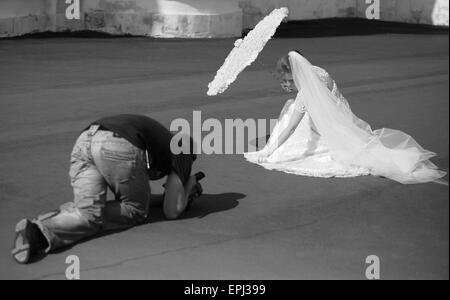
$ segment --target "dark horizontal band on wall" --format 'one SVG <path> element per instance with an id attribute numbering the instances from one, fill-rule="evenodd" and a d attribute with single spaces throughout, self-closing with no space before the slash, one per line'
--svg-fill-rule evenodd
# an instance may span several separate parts
<path id="1" fill-rule="evenodd" d="M 315 37 L 338 36 L 367 35 L 393 33 L 406 34 L 449 34 L 449 27 L 418 24 L 372 20 L 360 18 L 331 18 L 329 19 L 308 20 L 296 21 L 292 21 L 281 24 L 275 36 L 279 38 L 300 37 Z M 245 34 L 249 31 L 247 30 Z"/>

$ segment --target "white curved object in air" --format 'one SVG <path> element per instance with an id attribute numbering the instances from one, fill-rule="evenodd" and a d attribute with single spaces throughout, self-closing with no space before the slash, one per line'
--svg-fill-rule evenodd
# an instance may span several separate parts
<path id="1" fill-rule="evenodd" d="M 209 89 L 207 93 L 210 96 L 214 96 L 225 91 L 236 79 L 239 74 L 248 66 L 254 62 L 267 43 L 273 36 L 284 18 L 288 16 L 289 12 L 288 8 L 280 8 L 274 10 L 271 14 L 265 17 L 244 39 L 240 39 L 235 42 L 235 47 L 227 57 L 224 64 L 218 71 L 213 81 L 208 86 Z"/>

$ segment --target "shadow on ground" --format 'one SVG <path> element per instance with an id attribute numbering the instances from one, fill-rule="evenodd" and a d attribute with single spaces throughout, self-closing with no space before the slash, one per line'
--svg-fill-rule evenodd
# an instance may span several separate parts
<path id="1" fill-rule="evenodd" d="M 239 205 L 239 201 L 247 196 L 240 193 L 224 193 L 215 195 L 209 194 L 204 194 L 192 204 L 192 208 L 184 213 L 179 219 L 174 221 L 198 218 L 204 218 L 212 214 L 227 211 L 235 208 Z M 160 207 L 154 207 L 150 209 L 150 214 L 148 220 L 143 224 L 135 227 L 137 227 L 150 225 L 158 222 L 167 221 Z M 112 230 L 101 233 L 95 236 L 84 240 L 79 243 L 78 244 L 101 238 L 110 235 L 122 233 L 134 227 L 130 227 L 124 229 L 124 228 L 117 230 Z M 31 259 L 30 264 L 38 262 L 42 260 L 46 257 L 46 254 L 40 254 L 35 256 Z M 72 249 L 74 245 L 53 251 L 52 254 L 63 253 Z"/>

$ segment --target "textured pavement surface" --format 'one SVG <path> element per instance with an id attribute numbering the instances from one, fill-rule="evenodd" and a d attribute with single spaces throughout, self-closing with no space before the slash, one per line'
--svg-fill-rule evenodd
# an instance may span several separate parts
<path id="1" fill-rule="evenodd" d="M 164 221 L 161 209 L 152 209 L 151 223 L 125 231 L 103 236 L 46 257 L 26 266 L 17 265 L 10 256 L 15 224 L 19 219 L 52 210 L 73 198 L 68 177 L 69 155 L 78 134 L 88 123 L 102 116 L 121 113 L 141 113 L 154 117 L 168 126 L 175 117 L 192 118 L 192 110 L 201 110 L 204 118 L 276 118 L 289 95 L 284 94 L 270 73 L 277 58 L 294 48 L 300 49 L 313 63 L 327 69 L 337 81 L 356 113 L 375 128 L 386 127 L 403 130 L 416 138 L 425 148 L 438 153 L 435 163 L 447 171 L 449 163 L 449 35 L 415 35 L 383 34 L 369 36 L 276 39 L 270 42 L 255 65 L 248 69 L 224 95 L 213 98 L 206 97 L 206 87 L 233 44 L 233 40 L 158 41 L 141 38 L 78 38 L 3 40 L 0 44 L 0 279 L 64 279 L 66 257 L 73 254 L 81 257 L 81 279 L 365 279 L 365 257 L 376 254 L 381 260 L 381 276 L 385 279 L 449 279 L 449 191 L 447 186 L 432 184 L 405 186 L 383 178 L 325 179 L 309 178 L 268 171 L 248 163 L 239 155 L 202 156 L 194 169 L 208 173 L 204 183 L 205 194 L 180 221 Z M 155 183 L 152 190 L 161 191 L 160 183 Z"/>

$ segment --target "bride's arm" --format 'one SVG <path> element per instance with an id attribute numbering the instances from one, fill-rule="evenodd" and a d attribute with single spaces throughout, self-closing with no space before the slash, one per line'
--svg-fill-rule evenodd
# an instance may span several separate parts
<path id="1" fill-rule="evenodd" d="M 261 162 L 262 162 L 268 157 L 273 154 L 274 151 L 285 143 L 289 138 L 298 126 L 304 116 L 304 112 L 298 111 L 299 110 L 294 110 L 293 114 L 289 120 L 289 122 L 288 126 L 284 129 L 282 131 L 276 139 L 267 147 L 265 152 L 263 156 L 260 157 Z"/>

